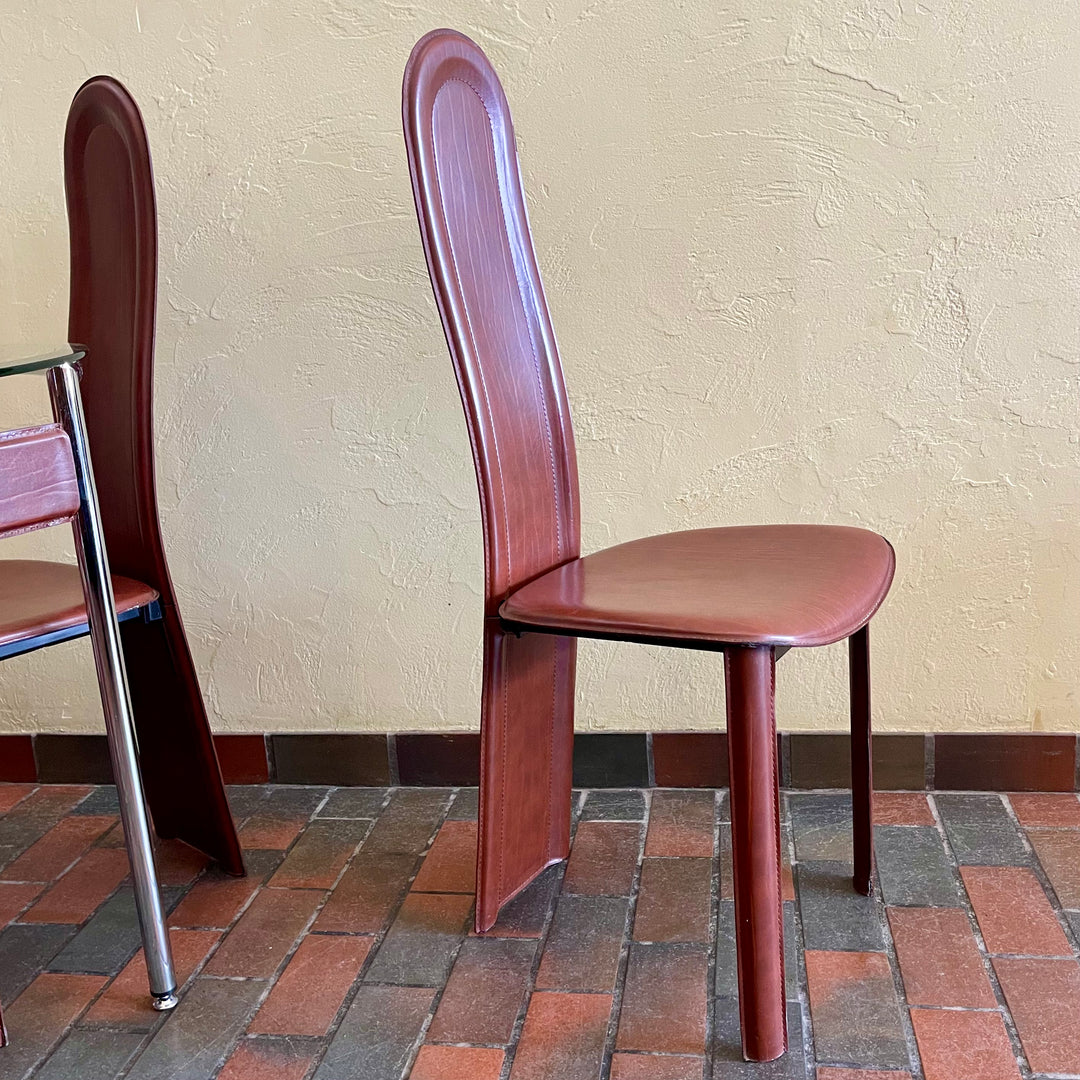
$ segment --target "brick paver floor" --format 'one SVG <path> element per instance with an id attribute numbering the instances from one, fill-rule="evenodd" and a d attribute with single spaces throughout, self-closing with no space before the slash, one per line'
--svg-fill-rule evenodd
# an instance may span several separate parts
<path id="1" fill-rule="evenodd" d="M 161 844 L 159 862 L 182 993 L 180 1007 L 164 1016 L 150 1010 L 112 788 L 0 785 L 0 995 L 13 1044 L 0 1053 L 0 1078 L 59 1080 L 538 1080 L 996 1080 L 1080 1074 L 1080 802 L 1074 794 L 886 793 L 877 796 L 877 898 L 859 898 L 850 888 L 850 799 L 835 791 L 784 793 L 785 909 L 791 1052 L 775 1064 L 747 1065 L 739 1052 L 728 804 L 723 790 L 575 792 L 574 851 L 509 906 L 490 935 L 470 934 L 476 827 L 475 789 L 250 786 L 230 789 L 250 876 L 227 878 L 182 844 Z"/>

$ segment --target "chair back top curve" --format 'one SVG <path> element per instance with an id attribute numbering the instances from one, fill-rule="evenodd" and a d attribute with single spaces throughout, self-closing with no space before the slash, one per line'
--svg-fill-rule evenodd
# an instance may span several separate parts
<path id="1" fill-rule="evenodd" d="M 578 479 L 572 429 L 561 366 L 537 266 L 524 201 L 510 113 L 504 91 L 490 63 L 475 42 L 452 30 L 435 30 L 418 41 L 406 66 L 403 84 L 403 123 L 413 190 L 427 264 L 464 405 L 479 486 L 485 545 L 486 615 L 491 618 L 512 589 L 580 555 Z"/>
<path id="2" fill-rule="evenodd" d="M 137 105 L 124 87 L 110 76 L 90 78 L 77 92 L 70 107 L 65 135 L 64 162 L 71 263 L 69 339 L 88 348 L 82 367 L 81 390 L 107 548 L 113 571 L 153 585 L 168 604 L 173 597 L 159 526 L 154 466 L 153 367 L 157 273 L 157 227 L 154 183 L 146 132 Z"/>

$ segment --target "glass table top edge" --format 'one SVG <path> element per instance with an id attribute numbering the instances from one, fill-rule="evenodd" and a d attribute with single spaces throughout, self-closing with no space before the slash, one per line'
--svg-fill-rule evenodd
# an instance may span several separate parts
<path id="1" fill-rule="evenodd" d="M 0 377 L 45 370 L 65 364 L 72 364 L 82 359 L 87 352 L 84 346 L 74 343 L 61 342 L 48 344 L 29 343 L 19 344 L 0 343 Z"/>

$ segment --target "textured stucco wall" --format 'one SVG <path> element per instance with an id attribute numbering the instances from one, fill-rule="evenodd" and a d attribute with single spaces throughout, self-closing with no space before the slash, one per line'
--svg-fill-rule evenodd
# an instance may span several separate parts
<path id="1" fill-rule="evenodd" d="M 478 510 L 463 420 L 419 249 L 400 133 L 398 85 L 411 43 L 429 27 L 450 23 L 478 38 L 502 72 L 515 116 L 538 250 L 564 359 L 579 443 L 586 550 L 668 528 L 761 521 L 862 523 L 886 533 L 900 553 L 896 588 L 875 629 L 877 723 L 892 729 L 1080 729 L 1080 416 L 1080 10 L 1065 2 L 817 0 L 656 3 L 651 0 L 388 3 L 369 1 L 26 0 L 5 10 L 0 32 L 0 339 L 63 337 L 67 281 L 60 150 L 67 103 L 85 76 L 115 73 L 141 101 L 156 163 L 162 227 L 157 399 L 162 510 L 174 577 L 217 730 L 469 729 L 477 723 L 481 557 Z M 580 728 L 710 728 L 722 722 L 722 670 L 714 657 L 588 642 L 581 647 Z M 78 643 L 4 664 L 0 678 L 0 730 L 95 730 L 100 724 L 87 645 Z M 847 704 L 843 647 L 790 656 L 781 663 L 780 720 L 787 728 L 842 725 Z M 36 384 L 0 387 L 0 421 L 21 420 L 45 399 Z M 66 552 L 66 536 L 9 541 L 5 553 Z"/>

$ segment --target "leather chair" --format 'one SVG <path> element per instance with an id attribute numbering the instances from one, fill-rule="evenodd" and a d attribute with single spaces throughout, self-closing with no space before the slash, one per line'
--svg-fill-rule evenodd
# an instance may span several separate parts
<path id="1" fill-rule="evenodd" d="M 110 77 L 97 77 L 84 84 L 72 102 L 67 123 L 64 156 L 71 262 L 69 339 L 86 347 L 81 389 L 137 731 L 143 778 L 156 832 L 164 838 L 178 838 L 214 857 L 229 873 L 244 874 L 242 854 L 227 799 L 205 709 L 171 581 L 159 525 L 154 468 L 153 421 L 153 366 L 157 263 L 157 230 L 154 185 L 146 134 L 138 108 L 122 85 Z M 78 567 L 51 562 L 0 559 L 0 660 L 89 632 Z"/>
<path id="2" fill-rule="evenodd" d="M 886 596 L 894 571 L 894 553 L 884 538 L 859 528 L 807 525 L 713 528 L 648 537 L 582 557 L 576 459 L 564 381 L 528 228 L 508 104 L 496 74 L 478 45 L 456 32 L 440 29 L 419 40 L 404 71 L 403 120 L 414 195 L 428 268 L 465 409 L 480 493 L 485 553 L 484 663 L 481 712 L 482 742 L 476 929 L 490 929 L 502 907 L 546 867 L 568 856 L 576 637 L 593 637 L 722 652 L 726 680 L 740 1006 L 744 1055 L 751 1060 L 771 1060 L 786 1050 L 774 663 L 786 649 L 850 640 L 855 888 L 869 894 L 872 877 L 871 784 L 868 622 Z"/>

